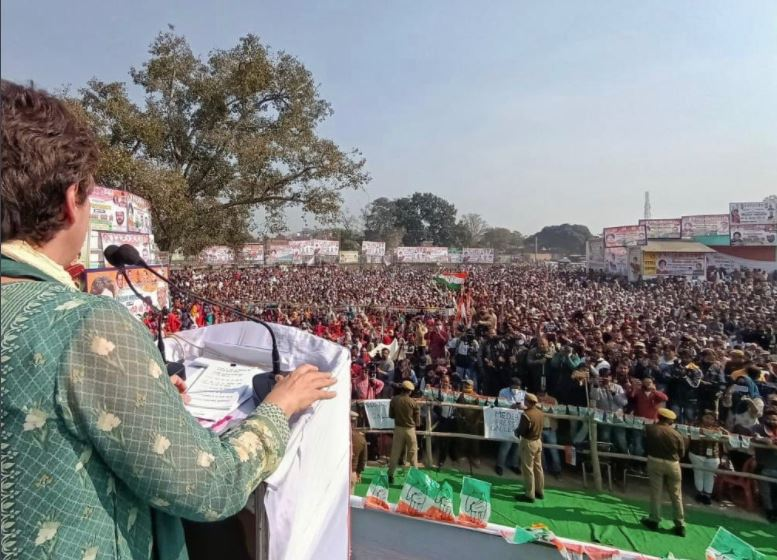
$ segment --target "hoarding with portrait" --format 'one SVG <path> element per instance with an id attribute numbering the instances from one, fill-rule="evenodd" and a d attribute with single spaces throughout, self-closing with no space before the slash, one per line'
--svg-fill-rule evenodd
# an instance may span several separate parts
<path id="1" fill-rule="evenodd" d="M 242 246 L 239 253 L 240 257 L 239 260 L 245 263 L 258 264 L 263 264 L 264 260 L 264 245 L 261 243 L 249 243 Z"/>
<path id="2" fill-rule="evenodd" d="M 448 262 L 448 247 L 397 247 L 395 251 L 395 262 L 400 263 L 444 263 Z"/>
<path id="3" fill-rule="evenodd" d="M 682 222 L 680 217 L 675 219 L 653 219 L 639 220 L 639 225 L 645 226 L 647 239 L 681 239 Z"/>
<path id="4" fill-rule="evenodd" d="M 682 239 L 693 239 L 697 237 L 729 236 L 729 218 L 727 214 L 682 216 L 681 221 L 682 224 L 681 229 Z"/>
<path id="5" fill-rule="evenodd" d="M 200 252 L 199 260 L 204 263 L 212 265 L 223 264 L 229 264 L 233 263 L 235 259 L 234 251 L 231 247 L 220 245 L 207 247 Z"/>
<path id="6" fill-rule="evenodd" d="M 777 224 L 735 224 L 731 223 L 731 235 L 730 240 L 732 246 L 777 246 Z"/>
<path id="7" fill-rule="evenodd" d="M 644 225 L 630 225 L 623 226 L 604 228 L 603 232 L 604 246 L 607 248 L 624 247 L 631 247 L 647 244 L 646 230 Z"/>
<path id="8" fill-rule="evenodd" d="M 462 254 L 462 262 L 466 263 L 489 264 L 494 262 L 494 248 L 464 248 Z"/>
<path id="9" fill-rule="evenodd" d="M 763 201 L 761 202 L 738 202 L 730 203 L 729 208 L 729 217 L 732 230 L 739 225 L 744 224 L 777 224 L 777 203 L 770 201 Z"/>
<path id="10" fill-rule="evenodd" d="M 706 274 L 706 268 L 705 253 L 699 253 L 645 252 L 643 256 L 643 276 L 647 278 L 667 276 L 679 276 L 695 278 L 704 278 Z"/>
<path id="11" fill-rule="evenodd" d="M 119 270 L 115 269 L 100 269 L 86 271 L 86 289 L 89 294 L 111 297 L 123 305 L 135 316 L 141 316 L 149 310 L 147 305 L 136 297 Z M 168 285 L 148 271 L 142 268 L 131 267 L 127 269 L 127 273 L 132 283 L 143 298 L 149 297 L 156 308 L 167 308 L 169 304 L 169 294 Z M 167 267 L 159 266 L 153 269 L 167 278 L 169 272 Z"/>
<path id="12" fill-rule="evenodd" d="M 268 248 L 268 252 L 265 257 L 266 264 L 273 265 L 283 265 L 292 264 L 293 260 L 293 248 L 287 240 L 270 240 Z"/>
<path id="13" fill-rule="evenodd" d="M 628 248 L 623 247 L 604 248 L 605 266 L 605 270 L 607 273 L 612 275 L 627 276 L 628 272 Z"/>

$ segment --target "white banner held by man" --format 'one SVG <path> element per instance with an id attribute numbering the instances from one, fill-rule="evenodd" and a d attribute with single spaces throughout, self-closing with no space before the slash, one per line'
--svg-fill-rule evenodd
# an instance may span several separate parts
<path id="1" fill-rule="evenodd" d="M 484 435 L 486 439 L 518 442 L 518 438 L 515 437 L 514 432 L 518 425 L 522 414 L 522 410 L 505 408 L 494 407 L 494 408 L 483 408 L 484 422 Z"/>
<path id="2" fill-rule="evenodd" d="M 389 417 L 389 405 L 390 401 L 386 399 L 380 399 L 363 402 L 365 411 L 371 429 L 394 429 L 394 420 Z"/>

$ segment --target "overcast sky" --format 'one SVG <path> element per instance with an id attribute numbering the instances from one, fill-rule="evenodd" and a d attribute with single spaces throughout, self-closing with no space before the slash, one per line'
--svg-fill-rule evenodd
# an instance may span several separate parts
<path id="1" fill-rule="evenodd" d="M 455 203 L 460 212 L 479 212 L 490 224 L 532 233 L 545 225 L 567 222 L 587 224 L 594 232 L 604 226 L 634 223 L 641 217 L 645 190 L 651 193 L 654 218 L 726 211 L 729 201 L 759 200 L 777 192 L 777 1 L 547 1 L 360 0 L 258 1 L 166 0 L 100 1 L 9 0 L 2 2 L 2 76 L 16 81 L 32 79 L 42 87 L 81 86 L 90 78 L 128 81 L 127 69 L 146 60 L 148 44 L 169 22 L 188 38 L 196 53 L 233 46 L 240 36 L 254 32 L 273 48 L 295 54 L 311 71 L 336 112 L 321 130 L 344 148 L 361 148 L 373 179 L 366 191 L 346 195 L 348 208 L 357 213 L 370 199 L 428 190 Z M 302 225 L 298 216 L 290 217 L 292 228 Z"/>

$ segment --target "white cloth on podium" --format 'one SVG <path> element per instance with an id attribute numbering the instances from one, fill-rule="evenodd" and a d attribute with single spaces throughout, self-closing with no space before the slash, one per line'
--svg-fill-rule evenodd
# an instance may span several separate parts
<path id="1" fill-rule="evenodd" d="M 317 403 L 310 411 L 292 419 L 290 440 L 284 457 L 276 471 L 265 481 L 267 485 L 265 504 L 269 525 L 269 560 L 347 559 L 349 554 L 350 436 L 350 355 L 345 348 L 294 328 L 273 325 L 281 357 L 282 369 L 287 371 L 306 363 L 313 364 L 323 371 L 331 371 L 337 381 L 334 388 L 338 394 L 334 399 Z M 249 322 L 238 322 L 211 326 L 179 333 L 166 340 L 168 359 L 194 359 L 200 356 L 271 369 L 270 336 L 262 325 Z"/>

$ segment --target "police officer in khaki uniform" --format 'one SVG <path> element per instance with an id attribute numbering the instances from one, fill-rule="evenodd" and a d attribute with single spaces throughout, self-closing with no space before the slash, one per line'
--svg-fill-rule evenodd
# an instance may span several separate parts
<path id="1" fill-rule="evenodd" d="M 394 473 L 401 457 L 405 456 L 413 467 L 417 467 L 417 451 L 416 426 L 420 424 L 420 408 L 418 404 L 410 395 L 416 387 L 412 382 L 406 380 L 401 383 L 400 393 L 392 398 L 389 405 L 389 417 L 395 421 L 389 467 L 388 472 L 389 483 L 394 484 Z"/>
<path id="2" fill-rule="evenodd" d="M 646 426 L 645 432 L 646 440 L 646 449 L 648 458 L 647 471 L 650 488 L 650 515 L 640 521 L 644 526 L 654 531 L 658 531 L 661 518 L 661 504 L 665 487 L 667 489 L 672 503 L 675 524 L 674 533 L 680 537 L 685 537 L 685 528 L 681 486 L 682 480 L 680 461 L 685 453 L 685 442 L 682 436 L 671 426 L 676 419 L 676 414 L 668 409 L 663 408 L 658 411 L 658 420 L 656 424 Z"/>
<path id="3" fill-rule="evenodd" d="M 542 463 L 542 443 L 541 438 L 544 426 L 544 413 L 537 407 L 538 399 L 534 394 L 528 393 L 524 397 L 525 409 L 521 417 L 518 427 L 515 432 L 516 437 L 520 437 L 519 450 L 519 455 L 524 483 L 524 493 L 516 496 L 517 501 L 533 503 L 536 499 L 544 499 L 544 473 Z"/>
<path id="4" fill-rule="evenodd" d="M 361 481 L 361 474 L 366 466 L 367 456 L 367 442 L 364 434 L 357 430 L 357 422 L 359 417 L 358 413 L 351 411 L 351 441 L 352 453 L 351 486 L 351 494 L 353 494 L 355 485 Z"/>

